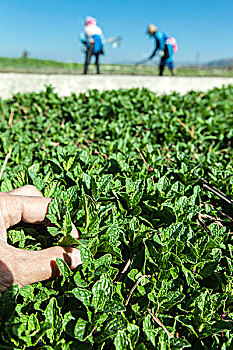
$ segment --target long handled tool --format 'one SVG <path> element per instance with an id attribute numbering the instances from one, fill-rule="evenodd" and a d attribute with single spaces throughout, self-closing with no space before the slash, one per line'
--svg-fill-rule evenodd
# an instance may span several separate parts
<path id="1" fill-rule="evenodd" d="M 146 62 L 150 60 L 150 58 L 148 57 L 144 59 L 135 63 L 135 66 L 141 65 L 146 63 Z"/>
<path id="2" fill-rule="evenodd" d="M 112 48 L 116 48 L 120 46 L 122 42 L 122 37 L 120 36 L 116 37 L 111 37 L 104 40 L 104 44 L 110 43 L 112 47 Z"/>
<path id="3" fill-rule="evenodd" d="M 104 39 L 103 42 L 104 46 L 106 44 L 111 44 L 112 48 L 117 48 L 121 45 L 122 41 L 122 37 L 120 36 L 116 36 L 118 37 L 112 37 Z M 86 45 L 84 45 L 82 44 L 81 48 L 81 52 L 84 53 L 86 52 Z"/>

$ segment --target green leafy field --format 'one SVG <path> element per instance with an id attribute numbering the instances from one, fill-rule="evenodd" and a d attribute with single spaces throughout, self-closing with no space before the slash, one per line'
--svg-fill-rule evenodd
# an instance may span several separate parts
<path id="1" fill-rule="evenodd" d="M 0 299 L 0 349 L 32 349 L 37 348 L 50 350 L 87 349 L 147 350 L 158 349 L 233 349 L 233 264 L 232 213 L 233 167 L 231 143 L 233 136 L 233 86 L 203 93 L 191 92 L 183 97 L 176 93 L 159 97 L 145 89 L 137 89 L 100 92 L 94 89 L 84 94 L 58 97 L 49 86 L 45 92 L 17 95 L 6 101 L 0 101 L 1 114 L 0 135 L 0 170 L 7 154 L 11 154 L 0 181 L 1 191 L 7 191 L 26 184 L 34 184 L 44 195 L 53 197 L 48 214 L 54 228 L 18 226 L 8 231 L 8 242 L 18 248 L 39 250 L 57 244 L 78 246 L 81 251 L 83 265 L 72 271 L 61 259 L 57 262 L 63 277 L 55 280 L 38 283 L 18 289 L 16 285 L 8 289 Z M 70 236 L 72 220 L 80 232 L 79 243 Z"/>
<path id="2" fill-rule="evenodd" d="M 83 74 L 83 64 L 79 63 L 67 63 L 50 60 L 45 60 L 30 58 L 23 58 L 25 57 L 16 58 L 0 57 L 0 72 L 16 72 L 29 73 L 68 74 Z M 145 65 L 133 66 L 135 65 L 101 64 L 101 74 L 107 74 L 122 75 L 126 74 L 133 75 L 158 75 L 158 63 L 154 63 L 154 65 L 149 66 Z M 233 77 L 233 68 L 209 68 L 204 66 L 202 67 L 176 67 L 176 75 L 181 76 L 208 76 Z M 89 74 L 96 74 L 96 65 L 91 64 L 88 71 Z M 170 75 L 169 70 L 165 68 L 164 75 Z"/>

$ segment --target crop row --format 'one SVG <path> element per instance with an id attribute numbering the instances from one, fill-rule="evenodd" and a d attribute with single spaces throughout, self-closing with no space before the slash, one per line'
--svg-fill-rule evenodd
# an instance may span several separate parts
<path id="1" fill-rule="evenodd" d="M 232 86 L 203 93 L 192 92 L 183 96 L 176 94 L 158 97 L 148 90 L 138 89 L 100 92 L 91 89 L 88 93 L 60 98 L 49 86 L 45 92 L 17 95 L 6 101 L 1 101 L 0 158 L 3 171 L 0 184 L 2 192 L 27 184 L 33 184 L 46 196 L 55 198 L 50 204 L 48 216 L 54 227 L 29 227 L 21 224 L 8 231 L 8 242 L 18 248 L 38 250 L 54 245 L 75 246 L 80 249 L 83 264 L 72 271 L 62 260 L 57 261 L 62 278 L 33 284 L 19 289 L 16 285 L 9 288 L 0 299 L 0 339 L 4 349 L 27 349 L 40 348 L 49 350 L 88 349 L 144 350 L 157 349 L 230 349 L 233 345 L 232 327 L 233 317 L 233 287 L 232 208 L 233 168 L 231 144 L 233 133 Z M 80 234 L 79 243 L 70 236 L 72 219 Z"/>

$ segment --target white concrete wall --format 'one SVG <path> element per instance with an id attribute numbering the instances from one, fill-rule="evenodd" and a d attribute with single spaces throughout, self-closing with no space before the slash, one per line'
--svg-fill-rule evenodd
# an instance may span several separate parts
<path id="1" fill-rule="evenodd" d="M 87 91 L 89 89 L 107 90 L 123 88 L 145 87 L 153 91 L 158 94 L 169 93 L 175 91 L 183 94 L 191 90 L 202 91 L 206 91 L 215 87 L 219 87 L 226 85 L 233 84 L 233 77 L 229 78 L 213 77 L 165 77 L 151 76 L 111 75 L 83 75 L 47 74 L 35 74 L 13 73 L 0 73 L 0 97 L 4 99 L 11 97 L 14 94 L 18 92 L 24 93 L 33 91 L 38 92 L 44 89 L 46 85 L 52 85 L 57 93 L 62 96 L 69 95 L 73 92 L 76 93 Z"/>

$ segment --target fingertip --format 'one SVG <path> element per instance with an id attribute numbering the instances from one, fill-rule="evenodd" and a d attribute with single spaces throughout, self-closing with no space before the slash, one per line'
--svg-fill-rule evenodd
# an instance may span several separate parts
<path id="1" fill-rule="evenodd" d="M 81 256 L 80 252 L 81 251 L 75 248 L 74 247 L 72 252 L 71 259 L 71 264 L 70 268 L 73 269 L 77 267 L 78 265 L 82 264 Z"/>
<path id="2" fill-rule="evenodd" d="M 79 239 L 79 234 L 77 229 L 73 223 L 72 224 L 72 229 L 71 234 L 74 238 Z"/>

